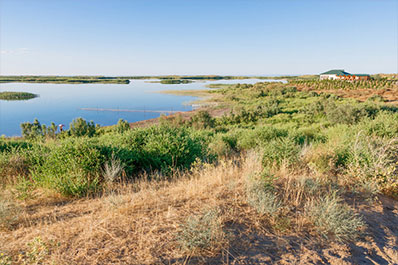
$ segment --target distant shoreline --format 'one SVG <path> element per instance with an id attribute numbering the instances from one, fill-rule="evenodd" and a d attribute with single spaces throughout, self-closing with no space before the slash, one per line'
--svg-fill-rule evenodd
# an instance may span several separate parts
<path id="1" fill-rule="evenodd" d="M 36 76 L 30 75 L 10 76 L 0 75 L 0 83 L 44 83 L 67 84 L 90 84 L 94 83 L 105 84 L 129 84 L 133 80 L 158 79 L 160 83 L 167 84 L 188 83 L 194 81 L 208 80 L 212 81 L 219 80 L 229 80 L 252 79 L 272 79 L 270 80 L 282 79 L 287 80 L 297 78 L 300 76 L 230 76 L 208 75 L 171 75 L 149 76 Z"/>

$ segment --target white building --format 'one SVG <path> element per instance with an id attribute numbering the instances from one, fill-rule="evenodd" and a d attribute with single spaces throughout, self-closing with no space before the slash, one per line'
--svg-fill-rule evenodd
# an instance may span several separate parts
<path id="1" fill-rule="evenodd" d="M 338 69 L 336 70 L 331 70 L 320 74 L 320 80 L 334 80 L 341 79 L 341 76 L 350 76 L 351 74 L 344 71 L 344 69 Z"/>

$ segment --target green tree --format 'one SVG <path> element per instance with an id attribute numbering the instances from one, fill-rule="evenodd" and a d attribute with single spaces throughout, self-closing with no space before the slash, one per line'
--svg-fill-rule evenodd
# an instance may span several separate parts
<path id="1" fill-rule="evenodd" d="M 78 136 L 76 137 L 82 136 L 86 136 L 91 137 L 95 135 L 96 131 L 96 127 L 93 121 L 88 122 L 82 118 L 80 117 L 75 119 L 70 123 L 69 135 L 70 134 L 72 136 Z"/>

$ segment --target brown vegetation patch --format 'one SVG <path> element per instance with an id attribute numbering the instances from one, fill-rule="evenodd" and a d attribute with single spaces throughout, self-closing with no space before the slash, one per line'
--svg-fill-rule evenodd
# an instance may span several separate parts
<path id="1" fill-rule="evenodd" d="M 0 233 L 1 244 L 0 251 L 18 263 L 63 264 L 265 264 L 269 263 L 282 264 L 307 264 L 311 263 L 342 264 L 392 264 L 398 262 L 397 250 L 398 226 L 398 202 L 384 197 L 371 204 L 355 200 L 348 203 L 361 214 L 368 226 L 363 237 L 349 243 L 337 243 L 322 239 L 301 214 L 293 209 L 300 208 L 300 201 L 311 195 L 296 185 L 299 177 L 282 168 L 278 171 L 279 179 L 276 188 L 287 192 L 279 197 L 285 204 L 289 202 L 289 212 L 271 216 L 257 212 L 255 208 L 248 204 L 247 195 L 247 180 L 254 178 L 262 171 L 260 160 L 254 152 L 247 156 L 230 160 L 221 160 L 218 165 L 199 164 L 189 173 L 182 173 L 168 181 L 149 181 L 143 180 L 120 187 L 111 193 L 100 198 L 95 198 L 69 201 L 58 198 L 48 202 L 42 199 L 28 203 L 18 225 Z M 218 233 L 212 233 L 207 245 L 197 248 L 184 248 L 183 240 L 191 240 L 181 236 L 192 218 L 196 220 L 210 211 L 216 211 L 216 216 L 208 225 Z M 190 233 L 197 231 L 196 239 L 201 241 L 208 231 L 198 225 Z"/>

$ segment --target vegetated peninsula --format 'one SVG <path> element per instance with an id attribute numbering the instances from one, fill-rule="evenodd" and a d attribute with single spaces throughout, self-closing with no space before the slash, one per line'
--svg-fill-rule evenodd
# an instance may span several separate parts
<path id="1" fill-rule="evenodd" d="M 27 83 L 58 83 L 75 84 L 94 83 L 117 84 L 127 84 L 130 82 L 128 79 L 116 77 L 92 76 L 0 76 L 0 83 L 10 83 L 14 82 Z"/>
<path id="2" fill-rule="evenodd" d="M 398 92 L 387 79 L 359 81 L 322 80 L 318 78 L 304 81 L 228 85 L 202 93 L 213 106 L 195 111 L 164 116 L 151 122 L 130 124 L 122 119 L 116 126 L 102 127 L 81 118 L 74 119 L 67 130 L 59 132 L 55 124 L 45 126 L 37 120 L 21 124 L 23 138 L 0 138 L 0 179 L 1 183 L 0 216 L 2 261 L 21 263 L 36 262 L 86 264 L 100 263 L 145 264 L 176 263 L 202 264 L 217 263 L 251 263 L 256 264 L 279 263 L 345 263 L 356 264 L 371 262 L 394 264 L 398 262 L 397 242 L 398 234 L 398 168 L 397 161 L 398 139 Z"/>
<path id="3" fill-rule="evenodd" d="M 10 100 L 8 101 L 17 100 L 27 100 L 32 99 L 38 97 L 38 95 L 36 94 L 25 92 L 20 92 L 2 91 L 4 92 L 0 92 L 0 100 Z"/>

